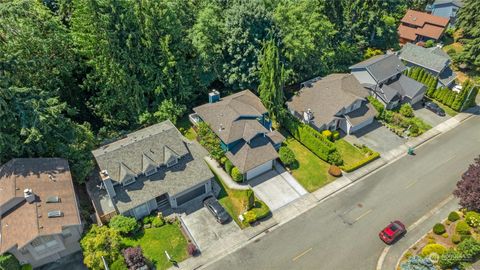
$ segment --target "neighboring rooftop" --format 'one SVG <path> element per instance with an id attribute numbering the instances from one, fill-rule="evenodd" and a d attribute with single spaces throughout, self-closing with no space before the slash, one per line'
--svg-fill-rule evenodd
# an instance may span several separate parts
<path id="1" fill-rule="evenodd" d="M 77 201 L 67 160 L 56 158 L 20 158 L 11 160 L 0 167 L 0 205 L 1 209 L 0 236 L 0 255 L 15 246 L 20 249 L 39 236 L 44 235 L 60 234 L 64 226 L 81 224 Z M 29 188 L 33 194 L 32 203 L 28 203 L 23 191 Z M 51 211 L 60 211 L 61 216 L 53 218 L 48 217 Z M 49 203 L 46 201 L 56 201 L 53 197 L 58 197 L 58 202 Z"/>
<path id="2" fill-rule="evenodd" d="M 458 7 L 463 7 L 463 2 L 460 0 L 437 0 L 432 4 L 435 6 L 439 5 L 450 4 L 454 5 Z"/>
<path id="3" fill-rule="evenodd" d="M 356 64 L 350 67 L 350 69 L 358 69 L 365 68 L 369 72 L 376 82 L 381 82 L 389 78 L 406 70 L 405 66 L 396 55 L 392 54 L 385 54 L 383 55 L 378 55 Z"/>
<path id="4" fill-rule="evenodd" d="M 323 78 L 312 83 L 306 84 L 297 94 L 292 97 L 291 101 L 287 102 L 287 106 L 301 115 L 310 108 L 313 115 L 312 121 L 319 127 L 330 122 L 333 118 L 341 116 L 336 114 L 343 108 L 349 106 L 357 100 L 360 99 L 365 99 L 369 94 L 368 92 L 352 74 L 331 74 Z"/>
<path id="5" fill-rule="evenodd" d="M 251 140 L 249 144 L 244 141 L 236 145 L 226 153 L 227 158 L 240 170 L 240 172 L 244 173 L 250 170 L 271 160 L 278 158 L 278 153 L 271 144 L 269 139 L 261 135 L 257 135 L 256 137 Z"/>
<path id="6" fill-rule="evenodd" d="M 437 40 L 440 38 L 445 28 L 449 23 L 449 19 L 442 17 L 433 15 L 423 12 L 412 10 L 407 10 L 406 15 L 402 18 L 401 23 L 398 29 L 399 37 L 413 41 L 416 40 L 418 35 L 423 36 Z"/>
<path id="7" fill-rule="evenodd" d="M 107 170 L 112 180 L 116 181 L 119 174 L 119 164 L 125 164 L 138 176 L 134 183 L 125 186 L 115 185 L 115 197 L 111 200 L 104 189 L 97 188 L 101 183 L 100 176 L 87 183 L 90 195 L 94 200 L 95 207 L 100 214 L 106 214 L 115 210 L 114 204 L 120 213 L 122 213 L 159 196 L 165 193 L 175 195 L 207 180 L 212 179 L 213 175 L 203 158 L 209 154 L 196 142 L 191 142 L 184 138 L 171 122 L 167 121 L 151 126 L 130 134 L 125 138 L 93 151 L 95 157 L 100 170 Z M 151 164 L 157 168 L 157 172 L 148 176 L 142 174 L 142 169 Z M 170 167 L 165 166 L 165 162 L 172 153 L 178 157 L 178 163 Z M 110 172 L 109 168 L 112 168 L 118 172 Z"/>
<path id="8" fill-rule="evenodd" d="M 444 68 L 448 66 L 450 59 L 447 55 L 438 53 L 438 50 L 442 50 L 436 47 L 430 48 L 426 48 L 409 43 L 406 43 L 403 47 L 398 54 L 399 58 L 406 61 L 425 68 L 429 69 L 438 73 L 440 73 Z"/>
<path id="9" fill-rule="evenodd" d="M 203 120 L 208 123 L 211 128 L 224 143 L 230 143 L 240 139 L 249 140 L 258 133 L 265 133 L 269 131 L 255 119 L 268 112 L 258 97 L 249 90 L 245 90 L 225 97 L 219 101 L 214 103 L 208 103 L 197 107 L 193 109 Z M 248 116 L 249 118 L 241 119 L 242 116 Z"/>

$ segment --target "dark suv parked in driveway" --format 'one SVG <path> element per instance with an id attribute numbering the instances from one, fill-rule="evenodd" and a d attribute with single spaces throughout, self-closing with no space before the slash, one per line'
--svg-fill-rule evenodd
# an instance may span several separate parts
<path id="1" fill-rule="evenodd" d="M 437 103 L 431 102 L 430 101 L 425 103 L 425 108 L 426 108 L 438 115 L 443 117 L 444 115 L 445 117 L 445 111 L 436 104 Z"/>
<path id="2" fill-rule="evenodd" d="M 218 201 L 216 198 L 212 197 L 208 197 L 208 198 L 204 200 L 204 204 L 207 209 L 211 212 L 219 223 L 223 224 L 227 222 L 230 218 L 229 214 L 226 211 Z"/>

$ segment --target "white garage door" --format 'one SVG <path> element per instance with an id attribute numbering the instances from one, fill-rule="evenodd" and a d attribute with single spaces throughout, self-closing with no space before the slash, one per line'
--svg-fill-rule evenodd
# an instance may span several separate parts
<path id="1" fill-rule="evenodd" d="M 271 160 L 249 171 L 248 171 L 246 176 L 247 180 L 251 179 L 259 175 L 272 169 L 273 161 L 274 160 Z"/>

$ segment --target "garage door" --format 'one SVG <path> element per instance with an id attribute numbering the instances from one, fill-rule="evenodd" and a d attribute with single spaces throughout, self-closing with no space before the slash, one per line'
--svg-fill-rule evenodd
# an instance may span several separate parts
<path id="1" fill-rule="evenodd" d="M 205 185 L 201 185 L 193 190 L 186 193 L 178 196 L 176 197 L 176 201 L 178 206 L 183 204 L 205 193 Z"/>
<path id="2" fill-rule="evenodd" d="M 271 160 L 247 172 L 247 177 L 246 175 L 247 180 L 251 179 L 259 175 L 272 169 L 273 161 L 274 160 Z"/>
<path id="3" fill-rule="evenodd" d="M 350 130 L 350 134 L 355 132 L 368 125 L 372 123 L 374 119 L 374 117 L 372 117 L 368 119 L 363 122 L 356 125 L 357 126 L 352 126 Z"/>

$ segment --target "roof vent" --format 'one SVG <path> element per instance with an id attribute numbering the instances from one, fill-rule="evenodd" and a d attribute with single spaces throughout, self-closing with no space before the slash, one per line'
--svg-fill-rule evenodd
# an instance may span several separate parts
<path id="1" fill-rule="evenodd" d="M 62 212 L 59 210 L 54 210 L 56 211 L 52 211 L 48 212 L 48 218 L 50 218 L 63 217 L 63 212 Z"/>
<path id="2" fill-rule="evenodd" d="M 102 170 L 101 172 L 102 176 L 106 176 L 105 177 L 109 176 L 108 171 L 106 170 Z"/>
<path id="3" fill-rule="evenodd" d="M 53 181 L 54 183 L 56 181 L 55 177 L 51 174 L 48 174 L 49 180 Z"/>
<path id="4" fill-rule="evenodd" d="M 222 124 L 220 124 L 219 131 L 225 130 L 224 129 L 224 128 Z"/>
<path id="5" fill-rule="evenodd" d="M 414 16 L 412 20 L 415 21 L 418 19 L 415 17 Z"/>
<path id="6" fill-rule="evenodd" d="M 35 200 L 35 195 L 32 191 L 31 189 L 24 189 L 24 196 L 27 202 L 29 203 L 33 203 Z"/>
<path id="7" fill-rule="evenodd" d="M 57 196 L 51 196 L 47 198 L 46 203 L 58 203 L 60 202 L 60 198 Z"/>
<path id="8" fill-rule="evenodd" d="M 313 118 L 313 114 L 310 108 L 308 109 L 303 114 L 304 122 L 307 123 L 309 123 Z"/>

